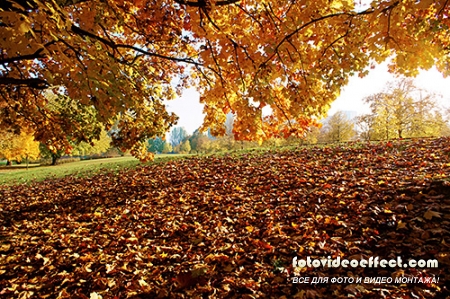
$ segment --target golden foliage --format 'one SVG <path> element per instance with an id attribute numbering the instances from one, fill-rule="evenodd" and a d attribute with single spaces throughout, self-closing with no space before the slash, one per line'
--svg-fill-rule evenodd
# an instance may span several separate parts
<path id="1" fill-rule="evenodd" d="M 37 159 L 40 154 L 39 147 L 39 143 L 35 141 L 32 132 L 28 130 L 24 130 L 19 134 L 6 130 L 0 130 L 0 159 L 5 159 L 9 161 L 15 160 L 20 162 L 24 159 Z"/>
<path id="2" fill-rule="evenodd" d="M 76 156 L 82 156 L 99 155 L 107 152 L 107 150 L 111 148 L 111 139 L 108 135 L 106 131 L 103 130 L 100 135 L 99 139 L 92 142 L 94 143 L 91 144 L 86 142 L 82 142 L 74 147 L 72 153 L 71 151 L 71 155 Z"/>
<path id="3" fill-rule="evenodd" d="M 261 141 L 276 136 L 299 135 L 325 113 L 351 75 L 364 76 L 372 62 L 381 62 L 392 56 L 391 71 L 414 76 L 420 68 L 428 69 L 435 64 L 445 75 L 449 75 L 449 3 L 443 0 L 400 1 L 396 0 L 374 1 L 366 9 L 355 5 L 355 1 L 340 0 L 296 1 L 227 0 L 209 1 L 165 0 L 160 1 L 40 0 L 13 0 L 0 3 L 0 37 L 2 41 L 0 56 L 0 106 L 3 125 L 35 127 L 39 141 L 64 140 L 68 130 L 62 130 L 55 113 L 46 106 L 47 101 L 42 91 L 48 89 L 67 96 L 79 106 L 95 107 L 95 119 L 107 129 L 114 123 L 118 126 L 112 142 L 123 149 L 133 149 L 134 155 L 146 154 L 140 150 L 148 138 L 163 136 L 178 118 L 166 111 L 164 101 L 169 100 L 188 86 L 196 86 L 201 92 L 206 114 L 203 129 L 210 128 L 213 134 L 225 134 L 224 124 L 228 111 L 235 113 L 234 134 L 237 139 Z M 263 107 L 271 108 L 271 117 L 263 117 Z"/>
<path id="4" fill-rule="evenodd" d="M 365 128 L 363 135 L 369 139 L 382 140 L 380 139 L 445 136 L 448 126 L 447 122 L 444 120 L 437 102 L 438 95 L 429 92 L 418 88 L 410 78 L 398 78 L 397 80 L 388 84 L 383 91 L 369 96 L 365 98 L 365 102 L 371 105 L 371 113 L 360 118 L 359 121 Z"/>

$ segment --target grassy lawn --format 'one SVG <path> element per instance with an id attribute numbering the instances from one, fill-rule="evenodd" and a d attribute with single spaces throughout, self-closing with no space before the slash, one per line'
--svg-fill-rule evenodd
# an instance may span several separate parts
<path id="1" fill-rule="evenodd" d="M 87 160 L 76 162 L 62 164 L 54 166 L 44 166 L 26 169 L 17 168 L 11 169 L 0 169 L 0 184 L 13 184 L 30 183 L 34 181 L 42 181 L 51 178 L 59 178 L 71 175 L 82 177 L 94 175 L 98 173 L 118 171 L 125 168 L 134 168 L 142 163 L 133 157 L 129 156 L 112 158 L 103 159 Z M 160 162 L 187 156 L 183 154 L 162 154 L 155 156 L 155 161 L 150 163 L 158 163 Z"/>

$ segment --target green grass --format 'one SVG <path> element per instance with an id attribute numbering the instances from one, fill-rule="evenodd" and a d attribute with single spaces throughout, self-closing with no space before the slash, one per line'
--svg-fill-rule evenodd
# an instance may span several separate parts
<path id="1" fill-rule="evenodd" d="M 30 183 L 36 181 L 41 181 L 53 178 L 60 178 L 71 175 L 73 176 L 86 177 L 92 176 L 99 173 L 112 172 L 127 168 L 134 168 L 139 165 L 144 165 L 140 161 L 130 156 L 111 158 L 104 159 L 86 160 L 82 161 L 62 164 L 54 166 L 42 166 L 28 169 L 28 170 L 20 168 L 8 169 L 0 169 L 0 185 L 5 184 L 15 184 Z M 171 154 L 165 155 L 155 155 L 155 161 L 144 164 L 154 163 L 158 163 L 170 160 L 182 158 L 188 156 L 183 154 Z"/>

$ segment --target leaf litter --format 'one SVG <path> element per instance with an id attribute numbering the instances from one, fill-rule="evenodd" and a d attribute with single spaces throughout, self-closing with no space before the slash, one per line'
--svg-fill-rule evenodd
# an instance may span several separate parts
<path id="1" fill-rule="evenodd" d="M 68 177 L 28 185 L 0 186 L 0 297 L 10 298 L 344 298 L 443 298 L 450 295 L 448 288 L 450 241 L 450 138 L 329 147 L 313 147 L 214 157 L 197 157 L 87 178 Z M 404 268 L 305 268 L 298 274 L 291 264 L 294 256 L 301 258 L 367 258 L 371 256 L 389 259 L 400 256 L 404 259 L 438 259 L 438 269 Z M 292 277 L 296 275 L 314 277 L 439 277 L 438 284 L 293 284 Z"/>

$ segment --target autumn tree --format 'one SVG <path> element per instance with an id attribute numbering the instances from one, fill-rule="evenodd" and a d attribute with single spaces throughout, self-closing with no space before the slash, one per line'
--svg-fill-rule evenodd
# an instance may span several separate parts
<path id="1" fill-rule="evenodd" d="M 315 126 L 312 126 L 308 128 L 304 134 L 304 136 L 300 139 L 300 143 L 303 144 L 313 144 L 317 143 L 320 135 L 320 128 L 319 128 Z"/>
<path id="2" fill-rule="evenodd" d="M 103 130 L 100 135 L 100 138 L 90 143 L 86 142 L 82 142 L 74 146 L 73 150 L 70 154 L 77 156 L 87 156 L 100 155 L 104 153 L 110 148 L 111 148 L 111 138 L 105 130 Z"/>
<path id="3" fill-rule="evenodd" d="M 213 142 L 217 144 L 219 150 L 230 150 L 234 149 L 237 145 L 237 143 L 232 136 L 225 135 L 218 138 Z M 272 137 L 271 139 L 273 139 Z"/>
<path id="4" fill-rule="evenodd" d="M 369 114 L 365 114 L 357 116 L 355 120 L 355 121 L 356 130 L 360 139 L 367 141 L 372 140 L 374 139 L 375 131 L 374 133 L 375 125 L 375 115 L 368 113 Z"/>
<path id="5" fill-rule="evenodd" d="M 170 142 L 165 141 L 163 147 L 162 153 L 166 153 L 164 154 L 171 153 L 173 151 L 172 144 L 171 146 Z"/>
<path id="6" fill-rule="evenodd" d="M 345 113 L 342 111 L 338 111 L 329 118 L 323 126 L 322 131 L 324 141 L 331 142 L 338 142 L 347 141 L 351 139 L 355 135 L 354 124 L 352 120 L 349 120 Z"/>
<path id="7" fill-rule="evenodd" d="M 397 81 L 389 83 L 386 87 L 384 91 L 374 94 L 365 98 L 365 102 L 370 105 L 372 122 L 371 125 L 371 137 L 377 139 L 383 139 L 413 137 L 420 137 L 433 136 L 433 127 L 444 125 L 441 120 L 435 116 L 437 106 L 434 94 L 429 93 L 416 87 L 412 79 L 406 78 L 399 78 Z"/>
<path id="8" fill-rule="evenodd" d="M 180 149 L 179 147 L 180 151 L 178 152 L 183 153 L 190 153 L 191 149 L 190 143 L 189 140 L 187 140 L 183 141 L 180 145 Z"/>
<path id="9" fill-rule="evenodd" d="M 21 152 L 21 159 L 25 159 L 27 168 L 28 169 L 29 162 L 34 159 L 38 159 L 40 155 L 39 144 L 39 143 L 35 141 L 32 132 L 30 132 L 22 131 L 21 136 L 21 142 L 20 146 Z"/>
<path id="10" fill-rule="evenodd" d="M 59 159 L 65 154 L 67 154 L 67 153 L 65 149 L 54 149 L 50 150 L 48 145 L 41 143 L 40 143 L 39 147 L 41 155 L 41 157 L 48 159 L 51 159 L 51 165 L 55 166 L 56 165 L 57 165 Z"/>
<path id="11" fill-rule="evenodd" d="M 35 129 L 35 139 L 58 149 L 70 146 L 66 136 L 79 129 L 71 125 L 71 118 L 63 118 L 48 106 L 44 91 L 50 90 L 72 99 L 75 108 L 92 107 L 96 121 L 108 131 L 113 123 L 118 127 L 112 136 L 114 145 L 131 150 L 134 155 L 145 158 L 147 154 L 145 146 L 148 139 L 163 135 L 176 123 L 177 117 L 167 111 L 164 101 L 172 99 L 186 87 L 194 86 L 199 90 L 206 115 L 202 129 L 210 128 L 213 136 L 226 134 L 224 123 L 228 112 L 235 114 L 233 133 L 236 140 L 262 140 L 277 136 L 302 136 L 303 131 L 326 113 L 330 103 L 336 99 L 341 89 L 354 74 L 365 76 L 371 64 L 391 59 L 390 70 L 398 74 L 415 75 L 421 69 L 428 69 L 435 65 L 445 75 L 450 74 L 449 37 L 448 33 L 450 4 L 446 0 L 418 1 L 378 0 L 365 2 L 336 0 L 294 1 L 219 0 L 215 1 L 167 0 L 108 1 L 94 0 L 9 0 L 0 2 L 0 125 Z M 268 106 L 273 113 L 263 117 L 261 110 Z M 98 130 L 87 136 L 89 142 L 100 134 Z"/>
<path id="12" fill-rule="evenodd" d="M 203 135 L 198 141 L 196 147 L 196 151 L 200 153 L 207 153 L 213 151 L 214 151 L 214 149 L 213 140 L 209 139 L 208 137 Z"/>
<path id="13" fill-rule="evenodd" d="M 1 133 L 0 144 L 0 158 L 2 159 L 6 159 L 7 161 L 7 165 L 11 165 L 13 160 L 18 156 L 20 157 L 19 153 L 19 148 L 16 141 L 18 135 L 6 130 L 2 130 L 0 133 Z"/>
<path id="14" fill-rule="evenodd" d="M 444 116 L 441 112 L 437 110 L 432 113 L 431 117 L 431 121 L 430 125 L 426 128 L 425 136 L 450 136 L 450 125 L 448 119 L 444 117 Z"/>
<path id="15" fill-rule="evenodd" d="M 46 125 L 47 131 L 37 133 L 38 140 L 45 140 L 45 142 L 41 142 L 41 151 L 45 157 L 52 157 L 52 165 L 55 165 L 57 160 L 64 154 L 70 155 L 76 146 L 78 148 L 77 152 L 83 148 L 88 149 L 94 143 L 98 144 L 98 140 L 107 138 L 106 133 L 101 124 L 97 119 L 98 110 L 91 106 L 85 106 L 63 94 L 58 91 L 54 92 L 47 90 L 45 93 L 45 108 L 48 112 L 49 117 L 46 121 Z M 105 143 L 111 143 L 110 137 Z"/>
<path id="16" fill-rule="evenodd" d="M 190 143 L 191 149 L 192 150 L 196 152 L 198 152 L 200 146 L 203 141 L 203 140 L 208 139 L 206 135 L 203 133 L 198 129 L 196 129 L 193 133 L 188 139 Z"/>
<path id="17" fill-rule="evenodd" d="M 435 95 L 429 94 L 425 91 L 419 89 L 419 94 L 416 102 L 415 103 L 415 111 L 414 115 L 411 120 L 411 123 L 408 134 L 408 137 L 437 137 L 444 136 L 448 135 L 448 129 L 449 127 L 447 121 L 441 112 L 441 108 L 437 103 Z"/>
<path id="18" fill-rule="evenodd" d="M 13 160 L 20 162 L 24 159 L 27 163 L 27 167 L 30 159 L 37 159 L 40 154 L 39 147 L 39 143 L 35 141 L 33 136 L 33 132 L 29 131 L 23 130 L 19 133 L 16 133 L 11 130 L 0 130 L 0 158 L 7 160 L 7 164 L 11 165 Z"/>

